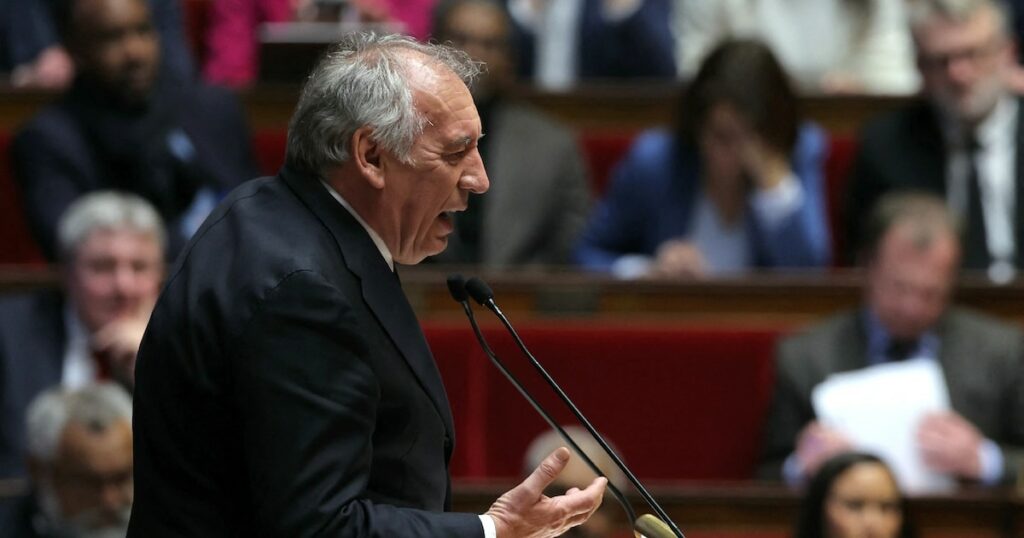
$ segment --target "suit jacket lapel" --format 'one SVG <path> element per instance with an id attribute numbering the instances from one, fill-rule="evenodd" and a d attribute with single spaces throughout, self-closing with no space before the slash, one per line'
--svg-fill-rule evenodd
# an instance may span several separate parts
<path id="1" fill-rule="evenodd" d="M 317 178 L 285 169 L 279 174 L 333 234 L 343 254 L 345 264 L 360 280 L 364 300 L 401 353 L 435 406 L 449 433 L 454 437 L 454 429 L 448 400 L 439 372 L 419 324 L 395 273 L 391 271 L 366 231 L 319 183 Z"/>

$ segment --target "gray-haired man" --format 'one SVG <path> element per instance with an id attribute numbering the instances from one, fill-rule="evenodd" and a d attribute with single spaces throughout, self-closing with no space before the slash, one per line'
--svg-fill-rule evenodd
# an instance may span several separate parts
<path id="1" fill-rule="evenodd" d="M 132 459 L 131 401 L 126 391 L 116 383 L 104 382 L 73 389 L 54 387 L 40 394 L 31 404 L 27 413 L 28 443 L 33 495 L 24 499 L 8 511 L 0 512 L 0 526 L 6 538 L 113 538 L 125 536 L 132 500 Z"/>
<path id="2" fill-rule="evenodd" d="M 117 380 L 128 388 L 132 387 L 135 356 L 164 274 L 165 231 L 159 215 L 150 204 L 138 196 L 110 191 L 99 191 L 83 196 L 70 206 L 59 223 L 59 236 L 63 290 L 13 295 L 0 300 L 0 460 L 0 478 L 24 477 L 24 412 L 29 403 L 40 391 L 58 383 L 73 389 L 103 378 Z"/>
<path id="3" fill-rule="evenodd" d="M 489 182 L 477 149 L 482 127 L 465 81 L 478 69 L 466 56 L 445 47 L 419 44 L 406 38 L 354 35 L 322 60 L 309 79 L 291 123 L 286 166 L 277 177 L 255 180 L 235 190 L 208 218 L 180 259 L 156 308 L 139 355 L 135 409 L 136 496 L 129 536 L 248 536 L 553 537 L 582 522 L 599 506 L 606 481 L 597 478 L 588 488 L 548 499 L 541 492 L 569 459 L 566 448 L 555 452 L 522 484 L 500 498 L 485 515 L 441 513 L 451 507 L 447 465 L 455 443 L 452 419 L 437 367 L 393 269 L 395 264 L 413 264 L 444 249 L 453 227 L 452 213 L 465 209 L 469 195 L 486 192 Z"/>

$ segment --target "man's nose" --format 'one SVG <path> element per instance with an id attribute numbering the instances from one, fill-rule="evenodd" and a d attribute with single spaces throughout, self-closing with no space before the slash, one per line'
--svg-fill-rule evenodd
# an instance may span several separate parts
<path id="1" fill-rule="evenodd" d="M 489 179 L 483 163 L 482 158 L 478 150 L 474 149 L 471 161 L 462 178 L 462 188 L 476 194 L 482 194 L 489 189 Z"/>

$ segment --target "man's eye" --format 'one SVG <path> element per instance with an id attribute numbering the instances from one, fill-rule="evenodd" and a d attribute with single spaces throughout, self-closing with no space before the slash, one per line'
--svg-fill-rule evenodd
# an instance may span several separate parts
<path id="1" fill-rule="evenodd" d="M 446 158 L 450 161 L 456 161 L 460 160 L 467 154 L 468 150 L 464 150 L 457 152 L 448 154 Z"/>

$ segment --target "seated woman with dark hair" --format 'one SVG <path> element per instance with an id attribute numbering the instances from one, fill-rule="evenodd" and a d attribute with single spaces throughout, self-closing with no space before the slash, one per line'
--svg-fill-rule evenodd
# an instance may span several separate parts
<path id="1" fill-rule="evenodd" d="M 829 236 L 823 202 L 823 162 L 826 152 L 826 137 L 819 127 L 800 123 L 797 98 L 781 65 L 763 43 L 750 40 L 725 41 L 711 53 L 688 88 L 683 93 L 675 134 L 660 130 L 643 133 L 614 173 L 608 193 L 592 215 L 575 251 L 576 262 L 586 269 L 609 271 L 621 277 L 689 277 L 732 273 L 757 268 L 825 266 L 829 260 Z"/>
<path id="2" fill-rule="evenodd" d="M 904 501 L 893 473 L 885 463 L 874 455 L 848 451 L 834 457 L 821 466 L 809 483 L 802 505 L 795 538 L 912 538 L 916 535 L 905 515 Z"/>

